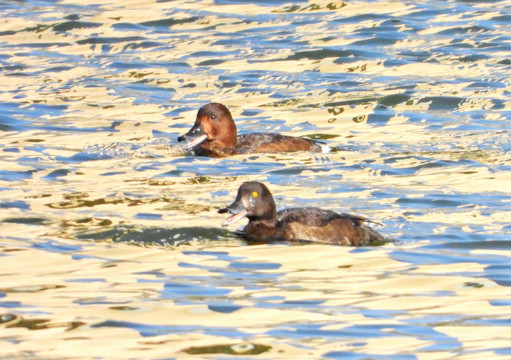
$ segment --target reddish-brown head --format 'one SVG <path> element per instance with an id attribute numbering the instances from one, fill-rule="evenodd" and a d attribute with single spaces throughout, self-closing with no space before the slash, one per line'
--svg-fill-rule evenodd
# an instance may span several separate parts
<path id="1" fill-rule="evenodd" d="M 190 148 L 203 150 L 213 152 L 225 152 L 236 145 L 237 137 L 237 131 L 231 114 L 227 107 L 219 103 L 210 103 L 201 107 L 198 112 L 194 126 L 184 135 L 179 137 L 177 141 L 188 141 Z"/>
<path id="2" fill-rule="evenodd" d="M 210 103 L 200 108 L 198 112 L 196 122 L 201 124 L 207 137 L 206 141 L 216 143 L 220 146 L 225 147 L 231 147 L 235 146 L 237 137 L 237 131 L 231 114 L 227 107 L 219 103 Z"/>

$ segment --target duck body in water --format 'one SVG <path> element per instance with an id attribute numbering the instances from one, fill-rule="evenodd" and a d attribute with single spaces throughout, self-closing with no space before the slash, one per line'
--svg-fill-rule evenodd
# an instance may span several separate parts
<path id="1" fill-rule="evenodd" d="M 243 237 L 249 241 L 261 242 L 284 241 L 302 241 L 350 246 L 363 246 L 385 241 L 384 236 L 365 224 L 370 221 L 362 217 L 349 214 L 339 213 L 329 210 L 312 207 L 292 208 L 277 212 L 273 197 L 269 189 L 263 183 L 252 181 L 243 183 L 240 187 L 235 201 L 226 208 L 219 210 L 219 213 L 231 213 L 230 217 L 221 224 L 227 226 L 245 217 L 249 218 L 249 222 L 242 231 Z"/>
<path id="2" fill-rule="evenodd" d="M 177 138 L 179 142 L 186 141 L 188 142 L 186 146 L 199 156 L 218 157 L 222 157 L 239 154 L 262 153 L 273 153 L 299 151 L 304 151 L 319 152 L 326 151 L 327 147 L 323 144 L 314 140 L 300 137 L 296 137 L 272 133 L 256 133 L 237 135 L 237 129 L 230 112 L 225 105 L 218 103 L 210 103 L 201 107 L 198 112 L 195 123 L 191 129 L 185 134 Z"/>

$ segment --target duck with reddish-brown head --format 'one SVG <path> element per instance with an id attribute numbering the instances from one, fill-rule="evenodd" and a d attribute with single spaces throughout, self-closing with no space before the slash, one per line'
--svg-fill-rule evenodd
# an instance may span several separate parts
<path id="1" fill-rule="evenodd" d="M 185 134 L 177 138 L 179 142 L 187 141 L 186 147 L 193 150 L 196 155 L 214 157 L 223 157 L 237 154 L 260 153 L 275 153 L 280 152 L 303 151 L 320 152 L 324 150 L 325 146 L 315 140 L 299 137 L 295 137 L 271 133 L 254 133 L 242 135 L 237 135 L 237 129 L 230 112 L 228 108 L 222 104 L 218 103 L 210 103 L 201 107 L 198 112 L 194 126 Z"/>

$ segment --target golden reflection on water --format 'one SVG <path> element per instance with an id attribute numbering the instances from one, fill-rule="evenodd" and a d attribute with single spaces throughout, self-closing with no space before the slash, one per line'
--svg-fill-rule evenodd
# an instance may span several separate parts
<path id="1" fill-rule="evenodd" d="M 462 62 L 438 51 L 453 41 L 441 32 L 500 15 L 480 3 L 479 12 L 436 14 L 420 31 L 413 32 L 388 47 L 388 51 L 431 51 L 432 61 L 388 65 L 385 58 L 339 62 L 339 51 L 318 57 L 314 50 L 355 46 L 359 32 L 387 24 L 387 17 L 409 16 L 416 5 L 396 2 L 360 2 L 320 1 L 266 6 L 250 4 L 220 4 L 209 1 L 166 2 L 150 1 L 63 1 L 1 18 L 1 53 L 16 68 L 0 72 L 0 103 L 16 105 L 20 118 L 10 109 L 5 114 L 20 121 L 1 128 L 1 217 L 0 337 L 4 357 L 71 358 L 109 357 L 112 353 L 124 358 L 195 358 L 200 354 L 235 354 L 269 359 L 307 357 L 410 355 L 416 358 L 482 358 L 509 354 L 509 288 L 488 276 L 489 265 L 510 257 L 509 246 L 490 248 L 483 240 L 509 228 L 510 211 L 480 200 L 497 188 L 502 198 L 509 197 L 511 176 L 508 150 L 509 74 L 495 73 L 495 65 L 509 57 L 500 51 L 481 61 Z M 360 250 L 328 246 L 247 245 L 219 227 L 223 218 L 216 210 L 232 202 L 239 184 L 247 179 L 268 182 L 280 208 L 311 205 L 342 211 L 354 211 L 387 225 L 377 230 L 398 241 L 384 246 Z M 328 154 L 279 154 L 212 159 L 187 157 L 174 140 L 193 124 L 198 105 L 215 100 L 230 107 L 240 132 L 269 131 L 322 137 L 335 150 Z M 288 45 L 261 50 L 229 44 L 231 34 L 268 28 L 272 42 L 282 41 L 282 34 L 270 30 L 276 26 L 299 35 L 307 51 L 295 51 Z M 354 80 L 372 85 L 347 92 L 332 91 L 339 85 L 312 86 L 296 74 L 339 74 L 350 74 Z M 465 235 L 484 244 L 461 254 L 444 247 L 422 263 L 418 259 L 435 236 L 460 240 Z M 448 113 L 480 111 L 480 120 L 503 124 L 499 130 L 470 129 L 472 119 Z M 63 32 L 55 27 L 76 10 L 86 23 Z M 175 21 L 159 32 L 147 25 L 118 30 L 120 25 L 163 20 Z M 433 193 L 449 205 L 459 196 L 459 205 L 443 206 L 431 200 L 427 209 L 412 208 Z M 231 81 L 230 75 L 246 72 L 260 74 L 255 82 Z M 411 95 L 386 78 L 390 75 L 415 85 Z M 317 22 L 296 24 L 287 14 L 317 16 Z M 328 28 L 335 20 L 367 14 L 361 21 L 339 23 L 335 31 Z M 501 87 L 470 87 L 476 80 L 500 82 Z M 374 116 L 387 109 L 391 112 L 382 127 Z M 136 48 L 145 41 L 159 42 L 162 46 Z M 259 111 L 257 121 L 244 113 L 248 110 Z M 404 21 L 395 33 L 410 31 Z M 478 46 L 478 42 L 467 36 L 466 45 Z M 111 43 L 99 43 L 95 38 L 113 38 Z M 495 36 L 502 36 L 502 27 L 494 26 Z M 202 51 L 211 52 L 206 56 L 192 55 Z"/>
<path id="2" fill-rule="evenodd" d="M 201 253 L 201 245 L 190 245 L 174 249 L 151 247 L 147 248 L 118 244 L 80 244 L 80 250 L 60 254 L 36 248 L 18 240 L 3 240 L 2 247 L 4 269 L 11 269 L 11 273 L 3 278 L 1 291 L 8 296 L 2 300 L 30 306 L 30 314 L 19 313 L 2 330 L 4 339 L 22 339 L 21 342 L 4 343 L 3 354 L 29 354 L 35 351 L 41 357 L 82 356 L 78 350 L 88 346 L 88 357 L 101 356 L 107 351 L 115 351 L 135 356 L 157 357 L 207 345 L 236 344 L 232 337 L 208 335 L 207 329 L 231 328 L 235 332 L 250 334 L 249 341 L 272 348 L 263 354 L 263 358 L 306 356 L 317 358 L 330 351 L 352 350 L 383 355 L 411 351 L 420 356 L 428 357 L 428 353 L 420 350 L 426 343 L 410 334 L 403 333 L 395 337 L 375 337 L 364 339 L 364 344 L 354 341 L 321 341 L 316 338 L 300 340 L 301 347 L 293 347 L 289 341 L 270 334 L 273 329 L 302 323 L 321 324 L 321 331 L 338 331 L 349 339 L 349 328 L 355 326 L 381 327 L 383 332 L 394 333 L 410 319 L 432 316 L 441 320 L 443 314 L 462 318 L 468 314 L 474 319 L 502 315 L 502 308 L 490 305 L 490 301 L 508 300 L 508 289 L 478 275 L 483 269 L 479 263 L 464 263 L 415 266 L 408 263 L 392 260 L 386 256 L 394 247 L 376 248 L 367 252 L 352 252 L 349 248 L 325 246 L 230 246 L 226 243 L 206 247 L 215 252 L 227 252 L 234 260 L 223 261 L 210 252 Z M 228 297 L 239 310 L 225 313 L 211 310 L 211 305 L 222 300 L 191 298 L 185 304 L 161 298 L 166 282 L 194 281 L 208 277 L 208 283 L 228 291 Z M 491 337 L 482 345 L 482 338 L 465 326 L 439 320 L 435 325 L 435 331 L 456 339 L 468 347 L 496 346 L 506 331 L 505 326 L 488 326 Z M 282 276 L 279 282 L 258 284 L 258 280 L 231 279 L 230 284 L 222 283 L 223 271 L 246 263 L 245 273 L 249 277 L 255 273 L 248 265 L 263 264 L 255 272 L 261 274 L 261 280 L 274 274 Z M 155 334 L 146 338 L 129 327 L 101 327 L 103 320 L 153 326 Z M 364 310 L 395 311 L 394 319 L 363 316 Z M 322 306 L 315 308 L 302 305 L 319 300 Z M 179 327 L 196 327 L 199 331 L 178 331 Z M 60 242 L 60 246 L 76 246 L 76 242 Z M 248 338 L 245 334 L 237 340 L 243 344 Z M 19 271 L 20 264 L 31 264 Z M 295 306 L 280 307 L 287 302 Z M 159 325 L 163 334 L 157 335 Z M 165 329 L 175 327 L 176 331 Z"/>

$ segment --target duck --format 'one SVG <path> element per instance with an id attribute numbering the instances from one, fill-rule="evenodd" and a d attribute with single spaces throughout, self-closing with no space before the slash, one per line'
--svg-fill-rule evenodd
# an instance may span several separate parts
<path id="1" fill-rule="evenodd" d="M 277 212 L 275 202 L 272 194 L 265 184 L 255 181 L 249 181 L 241 184 L 234 202 L 230 205 L 217 211 L 221 213 L 231 213 L 229 217 L 222 222 L 222 226 L 228 226 L 247 216 L 249 222 L 239 234 L 248 242 L 265 243 L 280 241 L 321 243 L 348 246 L 364 246 L 374 244 L 380 244 L 385 241 L 385 237 L 364 223 L 370 222 L 375 223 L 363 217 L 344 213 L 338 213 L 331 210 L 313 207 L 293 208 L 282 210 Z"/>
<path id="2" fill-rule="evenodd" d="M 237 129 L 229 110 L 224 104 L 212 102 L 201 107 L 198 111 L 194 125 L 186 134 L 178 137 L 179 142 L 187 141 L 185 148 L 192 150 L 197 156 L 216 157 L 224 157 L 239 154 L 264 153 L 273 153 L 299 151 L 303 151 L 318 152 L 327 151 L 327 147 L 323 144 L 314 140 L 300 137 L 296 137 L 272 133 L 256 133 L 237 135 Z"/>

